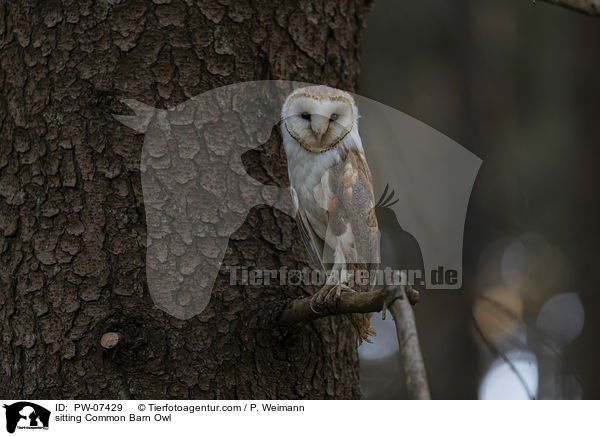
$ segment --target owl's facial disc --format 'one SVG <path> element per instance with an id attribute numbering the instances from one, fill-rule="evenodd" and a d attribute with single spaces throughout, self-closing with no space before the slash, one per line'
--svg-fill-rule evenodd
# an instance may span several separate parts
<path id="1" fill-rule="evenodd" d="M 299 90 L 290 96 L 284 107 L 283 115 L 285 126 L 290 135 L 309 151 L 317 153 L 326 151 L 336 146 L 347 134 L 352 128 L 355 117 L 354 104 L 349 95 L 340 91 L 333 95 L 316 95 Z"/>

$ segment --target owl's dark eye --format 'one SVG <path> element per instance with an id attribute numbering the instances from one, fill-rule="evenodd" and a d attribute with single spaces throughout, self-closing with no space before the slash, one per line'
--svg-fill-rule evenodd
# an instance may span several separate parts
<path id="1" fill-rule="evenodd" d="M 309 120 L 311 117 L 309 113 L 307 112 L 302 112 L 301 115 L 302 118 L 306 120 Z"/>
<path id="2" fill-rule="evenodd" d="M 336 121 L 338 119 L 338 115 L 339 114 L 335 113 L 331 115 L 330 120 L 332 121 Z"/>

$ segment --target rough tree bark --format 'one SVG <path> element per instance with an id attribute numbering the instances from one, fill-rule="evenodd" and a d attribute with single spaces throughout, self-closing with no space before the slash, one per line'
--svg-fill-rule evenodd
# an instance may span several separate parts
<path id="1" fill-rule="evenodd" d="M 354 91 L 358 82 L 360 33 L 365 20 L 361 1 L 280 1 L 74 0 L 23 0 L 0 3 L 0 309 L 1 349 L 0 396 L 18 398 L 359 398 L 358 361 L 353 331 L 344 317 L 322 318 L 297 331 L 279 327 L 272 315 L 293 298 L 309 294 L 299 287 L 230 287 L 224 274 L 219 276 L 210 303 L 203 313 L 185 322 L 155 309 L 145 284 L 145 223 L 139 168 L 143 137 L 119 124 L 110 114 L 123 112 L 122 98 L 135 99 L 158 108 L 170 107 L 212 88 L 244 80 L 285 79 L 321 83 Z M 225 264 L 242 258 L 247 266 L 274 269 L 309 264 L 293 220 L 269 207 L 252 209 L 244 224 L 231 239 Z M 277 141 L 271 141 L 248 164 L 258 168 L 264 160 L 278 163 L 262 174 L 282 186 L 286 185 L 285 165 Z M 112 345 L 103 349 L 101 340 Z"/>

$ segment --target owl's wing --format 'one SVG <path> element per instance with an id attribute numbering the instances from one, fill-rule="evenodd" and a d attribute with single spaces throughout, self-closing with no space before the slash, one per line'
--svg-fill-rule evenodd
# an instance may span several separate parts
<path id="1" fill-rule="evenodd" d="M 333 263 L 337 265 L 342 265 L 347 271 L 354 271 L 358 270 L 371 271 L 377 268 L 380 259 L 379 252 L 379 239 L 378 226 L 374 208 L 375 204 L 371 174 L 364 155 L 360 150 L 352 148 L 343 152 L 341 161 L 328 170 L 324 175 L 319 186 L 321 191 L 315 190 L 315 197 L 322 207 L 328 211 L 328 226 L 325 238 L 325 264 Z M 370 290 L 372 285 L 362 287 L 358 286 L 359 291 Z"/>
<path id="2" fill-rule="evenodd" d="M 323 263 L 323 252 L 324 242 L 315 232 L 310 222 L 307 218 L 302 208 L 300 208 L 297 194 L 294 188 L 290 186 L 293 204 L 296 210 L 295 216 L 302 239 L 313 262 L 323 271 L 325 271 Z"/>

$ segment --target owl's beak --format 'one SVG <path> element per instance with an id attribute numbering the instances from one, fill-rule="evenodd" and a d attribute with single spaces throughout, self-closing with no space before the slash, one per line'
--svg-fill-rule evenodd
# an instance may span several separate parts
<path id="1" fill-rule="evenodd" d="M 311 119 L 311 128 L 315 135 L 318 143 L 319 145 L 323 136 L 328 129 L 329 125 L 329 118 L 319 115 L 314 115 Z"/>

